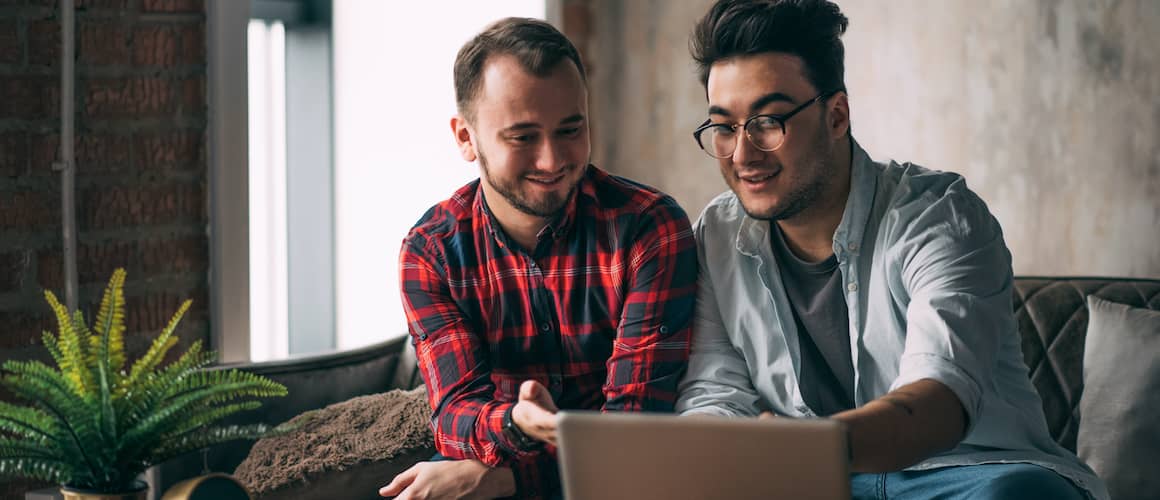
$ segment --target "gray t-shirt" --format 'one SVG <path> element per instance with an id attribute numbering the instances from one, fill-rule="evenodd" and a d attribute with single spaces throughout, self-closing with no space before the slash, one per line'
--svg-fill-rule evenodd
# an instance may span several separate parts
<path id="1" fill-rule="evenodd" d="M 853 408 L 853 383 L 854 375 L 849 338 L 849 319 L 842 276 L 838 269 L 838 261 L 834 255 L 820 262 L 812 263 L 801 260 L 789 249 L 777 223 L 771 222 L 771 245 L 788 298 L 799 335 L 801 367 L 799 386 L 805 403 L 818 415 L 825 416 Z"/>

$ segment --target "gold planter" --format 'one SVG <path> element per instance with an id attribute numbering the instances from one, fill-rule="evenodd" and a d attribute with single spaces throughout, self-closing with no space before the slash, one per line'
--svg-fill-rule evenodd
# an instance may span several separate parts
<path id="1" fill-rule="evenodd" d="M 61 486 L 60 490 L 64 500 L 146 500 L 149 489 L 147 484 L 142 481 L 137 481 L 134 489 L 126 492 L 116 493 L 99 492 L 91 490 L 79 489 Z"/>

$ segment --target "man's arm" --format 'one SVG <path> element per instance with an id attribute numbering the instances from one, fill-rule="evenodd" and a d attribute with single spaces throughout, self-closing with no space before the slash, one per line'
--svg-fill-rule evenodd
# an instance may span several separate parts
<path id="1" fill-rule="evenodd" d="M 707 262 L 706 247 L 702 242 L 706 238 L 704 220 L 700 220 L 694 231 L 698 246 L 699 278 L 689 368 L 679 387 L 680 394 L 676 407 L 677 412 L 684 414 L 709 414 L 723 416 L 754 416 L 758 414 L 759 397 L 750 379 L 745 359 L 731 343 L 724 326 Z"/>
<path id="2" fill-rule="evenodd" d="M 417 363 L 426 385 L 433 414 L 432 420 L 435 445 L 440 454 L 452 459 L 477 459 L 489 466 L 499 466 L 506 458 L 526 456 L 503 432 L 503 416 L 515 403 L 493 400 L 495 388 L 483 339 L 471 329 L 462 312 L 452 298 L 445 278 L 428 255 L 420 237 L 409 237 L 404 244 L 400 260 L 400 275 L 403 303 L 411 335 L 416 349 Z"/>
<path id="3" fill-rule="evenodd" d="M 944 385 L 932 379 L 923 379 L 895 390 L 858 408 L 836 414 L 831 417 L 846 424 L 850 450 L 851 468 L 853 472 L 883 473 L 901 470 L 934 454 L 954 447 L 965 436 L 966 417 L 957 397 Z"/>
<path id="4" fill-rule="evenodd" d="M 606 399 L 603 410 L 671 412 L 677 397 L 677 385 L 687 366 L 692 312 L 696 294 L 697 276 L 696 249 L 687 217 L 674 200 L 665 197 L 644 215 L 629 252 L 628 288 L 611 356 L 607 362 L 608 375 L 604 390 Z"/>
<path id="5" fill-rule="evenodd" d="M 1011 301 L 1013 281 L 1009 255 L 997 223 L 977 196 L 958 186 L 915 217 L 887 256 L 899 269 L 899 279 L 908 296 L 905 346 L 899 362 L 899 372 L 888 393 L 859 408 L 834 416 L 848 425 L 853 470 L 861 472 L 897 471 L 956 445 L 967 436 L 981 411 L 983 391 L 992 384 L 991 373 L 997 359 L 1001 336 L 1016 334 Z"/>

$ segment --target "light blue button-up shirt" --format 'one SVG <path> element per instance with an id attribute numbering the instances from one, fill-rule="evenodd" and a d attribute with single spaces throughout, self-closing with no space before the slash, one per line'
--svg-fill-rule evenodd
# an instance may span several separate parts
<path id="1" fill-rule="evenodd" d="M 959 175 L 928 170 L 911 164 L 876 163 L 854 142 L 851 171 L 851 188 L 841 223 L 834 234 L 833 247 L 845 285 L 857 407 L 920 379 L 933 379 L 947 386 L 960 399 L 968 419 L 968 433 L 958 447 L 913 465 L 909 470 L 987 463 L 1022 462 L 1044 466 L 1072 480 L 1095 498 L 1108 499 L 1105 486 L 1085 464 L 1050 438 L 1039 396 L 1029 380 L 1012 307 L 1013 272 L 999 223 Z M 792 417 L 816 416 L 803 400 L 798 382 L 801 360 L 798 333 L 770 244 L 769 222 L 748 218 L 735 194 L 727 192 L 712 200 L 695 225 L 701 269 L 690 367 L 679 389 L 678 412 L 752 417 L 765 410 Z"/>

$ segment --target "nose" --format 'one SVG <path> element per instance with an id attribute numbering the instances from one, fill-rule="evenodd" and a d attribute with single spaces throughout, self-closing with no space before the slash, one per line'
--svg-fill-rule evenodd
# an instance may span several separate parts
<path id="1" fill-rule="evenodd" d="M 749 166 L 758 164 L 764 160 L 766 152 L 757 148 L 749 138 L 747 134 L 742 131 L 742 133 L 737 134 L 737 144 L 732 157 L 732 161 L 735 166 Z"/>
<path id="2" fill-rule="evenodd" d="M 542 142 L 535 164 L 537 170 L 548 172 L 554 172 L 563 168 L 566 161 L 563 146 L 560 141 L 554 138 L 548 138 Z"/>

